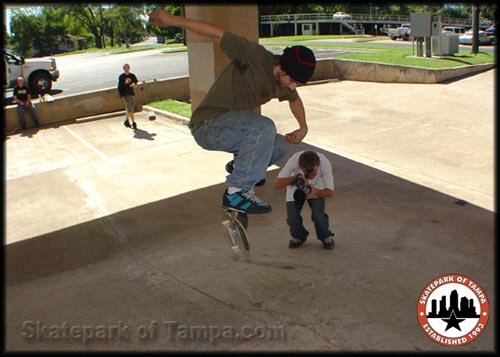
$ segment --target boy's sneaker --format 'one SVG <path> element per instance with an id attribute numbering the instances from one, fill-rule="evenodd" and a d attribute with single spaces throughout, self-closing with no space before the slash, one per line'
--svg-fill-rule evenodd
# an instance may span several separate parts
<path id="1" fill-rule="evenodd" d="M 293 249 L 295 248 L 299 248 L 305 241 L 296 238 L 292 238 L 289 242 L 289 248 Z"/>
<path id="2" fill-rule="evenodd" d="M 133 130 L 137 130 L 137 126 L 135 122 L 133 122 L 132 125 Z"/>
<path id="3" fill-rule="evenodd" d="M 271 206 L 263 201 L 257 197 L 253 191 L 242 190 L 237 192 L 233 194 L 228 194 L 227 190 L 223 193 L 222 203 L 222 207 L 240 212 L 251 214 L 258 214 L 271 212 Z"/>
<path id="4" fill-rule="evenodd" d="M 333 238 L 333 236 L 331 236 L 326 238 L 322 241 L 323 243 L 323 248 L 326 249 L 333 249 L 335 244 Z"/>
<path id="5" fill-rule="evenodd" d="M 130 128 L 131 126 L 127 118 L 123 123 L 125 127 L 126 127 Z"/>
<path id="6" fill-rule="evenodd" d="M 226 164 L 225 169 L 227 172 L 231 174 L 233 172 L 234 168 L 234 160 L 232 160 Z M 265 178 L 261 179 L 263 180 L 258 181 L 255 185 L 255 187 L 260 187 L 264 185 L 265 183 Z"/>

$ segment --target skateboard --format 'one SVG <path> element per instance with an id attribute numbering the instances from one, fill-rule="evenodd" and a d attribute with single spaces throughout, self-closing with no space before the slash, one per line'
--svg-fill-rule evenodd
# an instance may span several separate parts
<path id="1" fill-rule="evenodd" d="M 242 256 L 248 256 L 248 252 L 250 248 L 248 241 L 247 229 L 248 225 L 248 217 L 246 213 L 239 212 L 228 208 L 224 207 L 224 211 L 227 219 L 223 220 L 222 224 L 226 229 L 228 233 L 229 237 L 230 246 L 233 259 L 238 260 Z"/>

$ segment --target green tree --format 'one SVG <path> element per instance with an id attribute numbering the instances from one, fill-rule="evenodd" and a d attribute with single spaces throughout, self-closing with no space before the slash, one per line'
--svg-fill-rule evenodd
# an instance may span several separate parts
<path id="1" fill-rule="evenodd" d="M 87 3 L 78 3 L 74 4 L 63 5 L 62 8 L 66 10 L 68 15 L 75 17 L 75 19 L 91 33 L 94 38 L 95 47 L 100 48 L 105 48 L 103 26 L 104 22 L 103 17 L 102 5 L 100 4 L 96 5 Z"/>
<path id="2" fill-rule="evenodd" d="M 163 39 L 163 43 L 167 38 L 175 39 L 177 34 L 182 33 L 182 29 L 177 27 L 162 27 L 152 26 L 148 23 L 146 26 L 146 30 L 150 33 L 152 33 L 158 37 L 159 39 Z M 145 13 L 147 14 L 156 10 L 162 8 L 171 13 L 180 16 L 182 13 L 181 6 L 174 4 L 175 5 L 169 4 L 157 3 L 146 6 Z"/>
<path id="3" fill-rule="evenodd" d="M 63 10 L 54 6 L 46 6 L 41 9 L 40 16 L 43 28 L 43 31 L 41 35 L 37 40 L 34 46 L 41 50 L 49 50 L 53 49 L 57 47 L 57 43 L 67 37 L 67 31 L 63 21 L 64 15 Z"/>
<path id="4" fill-rule="evenodd" d="M 31 54 L 35 43 L 40 40 L 38 38 L 44 29 L 39 14 L 33 9 L 16 9 L 12 11 L 11 21 L 12 43 L 14 50 L 23 56 L 27 57 Z"/>
<path id="5" fill-rule="evenodd" d="M 3 24 L 3 30 L 4 34 L 3 43 L 4 48 L 7 47 L 9 47 L 10 40 L 10 36 L 7 30 L 7 28 L 6 24 Z"/>
<path id="6" fill-rule="evenodd" d="M 492 21 L 496 20 L 497 16 L 496 17 L 497 8 L 495 3 L 490 3 L 492 4 L 481 4 L 479 5 L 480 13 L 480 17 L 484 19 Z"/>
<path id="7" fill-rule="evenodd" d="M 106 11 L 105 15 L 106 33 L 110 38 L 113 47 L 115 37 L 117 40 L 118 44 L 134 42 L 140 39 L 145 33 L 144 19 L 145 13 L 144 15 L 145 10 L 143 5 L 116 5 Z"/>

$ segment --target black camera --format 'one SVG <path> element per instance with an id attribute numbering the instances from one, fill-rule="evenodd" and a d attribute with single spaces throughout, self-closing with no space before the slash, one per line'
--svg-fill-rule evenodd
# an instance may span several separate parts
<path id="1" fill-rule="evenodd" d="M 305 201 L 307 195 L 311 192 L 311 188 L 307 183 L 307 182 L 304 177 L 300 174 L 299 173 L 291 183 L 293 185 L 297 188 L 294 193 L 294 199 L 295 201 L 300 203 Z"/>

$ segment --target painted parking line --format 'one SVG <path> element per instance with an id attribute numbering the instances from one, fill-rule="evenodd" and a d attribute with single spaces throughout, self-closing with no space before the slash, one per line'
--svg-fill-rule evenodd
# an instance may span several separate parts
<path id="1" fill-rule="evenodd" d="M 316 107 L 315 107 L 304 105 L 305 108 L 317 110 L 326 112 L 331 113 L 335 113 L 335 111 L 333 110 L 329 110 Z"/>
<path id="2" fill-rule="evenodd" d="M 100 151 L 94 146 L 77 134 L 67 126 L 63 126 L 63 128 L 75 138 L 92 151 L 96 154 L 102 159 L 106 159 L 109 157 Z"/>

